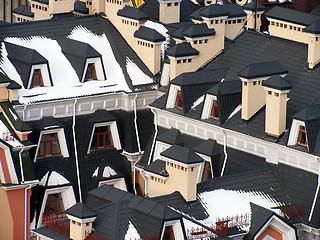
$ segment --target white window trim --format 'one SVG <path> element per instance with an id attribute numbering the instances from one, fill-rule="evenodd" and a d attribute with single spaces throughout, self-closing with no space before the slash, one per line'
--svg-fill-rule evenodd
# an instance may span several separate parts
<path id="1" fill-rule="evenodd" d="M 8 183 L 19 184 L 18 179 L 13 162 L 11 153 L 9 147 L 8 147 L 2 143 L 0 143 L 0 148 L 3 149 L 5 156 L 5 162 L 7 163 L 8 171 L 9 169 L 10 181 L 12 181 Z M 1 162 L 0 164 L 0 179 L 2 183 L 7 183 L 5 180 L 5 176 L 3 170 Z"/>
<path id="2" fill-rule="evenodd" d="M 32 66 L 29 78 L 28 87 L 26 88 L 30 89 L 32 83 L 32 79 L 33 77 L 34 71 L 39 69 L 41 73 L 41 78 L 42 76 L 43 83 L 45 87 L 50 86 L 51 86 L 50 76 L 48 66 L 47 64 L 40 64 L 36 65 L 32 65 Z"/>
<path id="3" fill-rule="evenodd" d="M 100 181 L 98 185 L 98 187 L 105 185 L 113 186 L 114 187 L 124 191 L 127 191 L 127 189 L 124 178 L 122 178 L 124 177 L 120 178 L 109 180 Z"/>
<path id="4" fill-rule="evenodd" d="M 45 192 L 45 194 L 43 199 L 41 208 L 39 216 L 39 219 L 37 224 L 37 228 L 41 227 L 42 221 L 43 216 L 46 204 L 48 197 L 49 194 L 52 194 L 61 193 L 61 195 L 64 207 L 65 210 L 71 207 L 76 204 L 76 200 L 74 194 L 72 186 L 64 186 L 66 187 L 62 187 L 47 189 Z"/>
<path id="5" fill-rule="evenodd" d="M 155 149 L 154 153 L 153 160 L 154 161 L 161 158 L 160 153 L 161 153 L 171 147 L 172 145 L 165 143 L 162 142 L 157 140 L 156 142 Z"/>
<path id="6" fill-rule="evenodd" d="M 213 173 L 213 169 L 212 165 L 211 158 L 207 156 L 196 152 L 197 155 L 204 159 L 203 164 L 202 162 L 198 169 L 197 183 L 200 183 L 203 175 L 203 173 L 205 162 L 209 162 L 210 165 L 212 178 L 214 178 Z"/>
<path id="7" fill-rule="evenodd" d="M 69 155 L 66 140 L 64 130 L 63 128 L 59 128 L 57 129 L 45 130 L 41 131 L 37 146 L 34 162 L 36 162 L 38 155 L 39 150 L 42 137 L 44 135 L 53 133 L 57 133 L 59 143 L 61 154 L 64 157 L 69 157 Z M 45 155 L 44 157 L 46 157 Z"/>
<path id="8" fill-rule="evenodd" d="M 305 122 L 299 120 L 293 119 L 292 124 L 288 141 L 288 144 L 286 145 L 290 146 L 297 145 L 297 141 L 299 133 L 299 130 L 301 126 L 305 127 Z M 307 137 L 307 132 L 306 134 L 306 139 Z M 308 150 L 309 148 L 307 144 Z"/>
<path id="9" fill-rule="evenodd" d="M 110 126 L 111 133 L 114 147 L 119 150 L 120 148 L 121 150 L 121 145 L 118 131 L 116 121 L 114 121 L 110 122 L 98 123 L 94 124 L 91 134 L 90 140 L 87 152 L 87 154 L 89 154 L 91 150 L 91 146 L 94 134 L 95 128 L 97 127 Z"/>
<path id="10" fill-rule="evenodd" d="M 173 84 L 171 84 L 166 105 L 166 108 L 174 108 L 177 96 L 178 91 L 181 91 L 181 87 Z"/>
<path id="11" fill-rule="evenodd" d="M 254 237 L 254 240 L 257 240 L 258 238 L 269 226 L 276 230 L 278 232 L 282 234 L 283 240 L 291 240 L 296 239 L 296 235 L 295 230 L 288 225 L 276 216 L 274 214 L 267 222 L 259 231 Z"/>
<path id="12" fill-rule="evenodd" d="M 162 86 L 166 86 L 169 85 L 170 75 L 170 64 L 166 63 L 164 63 L 163 66 L 162 70 L 160 83 Z"/>
<path id="13" fill-rule="evenodd" d="M 212 108 L 213 101 L 217 101 L 217 96 L 211 95 L 212 94 L 207 94 L 205 100 L 205 101 L 202 112 L 201 119 L 206 119 L 210 118 L 210 115 Z"/>
<path id="14" fill-rule="evenodd" d="M 269 235 L 267 235 L 261 240 L 277 240 Z"/>
<path id="15" fill-rule="evenodd" d="M 166 226 L 171 226 L 173 227 L 174 237 L 175 235 L 175 240 L 184 240 L 183 227 L 182 229 L 181 221 L 179 220 L 171 220 L 173 221 L 168 221 L 164 222 L 162 230 L 161 237 L 160 239 L 163 239 L 164 234 Z"/>
<path id="16" fill-rule="evenodd" d="M 102 62 L 100 57 L 95 57 L 97 58 L 88 58 L 86 61 L 85 66 L 85 70 L 82 77 L 81 82 L 84 82 L 88 67 L 88 66 L 90 63 L 94 63 L 96 73 L 97 77 L 97 80 L 94 81 L 102 81 L 106 80 L 105 77 L 105 75 L 103 69 Z"/>

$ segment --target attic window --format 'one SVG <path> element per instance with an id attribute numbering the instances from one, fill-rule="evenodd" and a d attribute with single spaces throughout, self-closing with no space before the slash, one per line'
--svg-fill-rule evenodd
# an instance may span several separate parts
<path id="1" fill-rule="evenodd" d="M 95 126 L 93 138 L 92 140 L 91 149 L 108 148 L 114 147 L 114 145 L 112 137 L 111 129 L 109 125 L 104 126 L 96 127 Z"/>
<path id="2" fill-rule="evenodd" d="M 97 77 L 95 68 L 95 64 L 93 63 L 89 63 L 87 69 L 85 77 L 85 80 L 83 81 L 93 80 L 97 80 Z"/>
<path id="3" fill-rule="evenodd" d="M 217 101 L 214 100 L 212 106 L 212 108 L 210 114 L 210 118 L 216 119 L 219 120 L 219 116 L 218 107 Z"/>
<path id="4" fill-rule="evenodd" d="M 181 91 L 178 91 L 177 93 L 175 105 L 175 108 L 183 109 L 183 102 L 182 98 Z"/>
<path id="5" fill-rule="evenodd" d="M 44 85 L 41 73 L 41 70 L 39 69 L 35 69 L 33 73 L 31 87 L 29 88 L 39 87 L 43 87 Z"/>
<path id="6" fill-rule="evenodd" d="M 203 173 L 202 177 L 201 182 L 203 182 L 212 178 L 212 173 L 211 166 L 210 162 L 206 161 L 205 160 L 204 170 L 203 168 Z"/>
<path id="7" fill-rule="evenodd" d="M 61 193 L 57 193 L 53 194 L 49 194 L 47 200 L 45 210 L 43 215 L 42 224 L 42 225 L 46 225 L 51 223 L 52 220 L 57 219 L 61 219 L 65 217 L 65 211 L 62 199 Z"/>
<path id="8" fill-rule="evenodd" d="M 306 133 L 305 126 L 300 126 L 298 135 L 297 144 L 300 145 L 307 146 L 307 142 Z"/>
<path id="9" fill-rule="evenodd" d="M 42 135 L 40 144 L 38 156 L 41 157 L 61 154 L 60 146 L 58 136 L 58 135 L 55 131 L 55 133 L 46 134 Z"/>

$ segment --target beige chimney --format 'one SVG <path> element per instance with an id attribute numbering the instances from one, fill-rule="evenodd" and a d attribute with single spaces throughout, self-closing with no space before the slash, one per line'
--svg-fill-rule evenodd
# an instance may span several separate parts
<path id="1" fill-rule="evenodd" d="M 266 8 L 261 4 L 258 2 L 260 1 L 256 0 L 250 3 L 243 6 L 243 8 L 247 15 L 247 29 L 255 30 L 256 31 L 260 31 L 261 21 L 261 16 L 264 12 Z M 256 14 L 255 11 L 255 10 L 257 10 Z M 257 7 L 256 9 L 256 5 L 257 3 Z M 256 21 L 255 19 L 256 16 Z"/>
<path id="2" fill-rule="evenodd" d="M 199 53 L 200 52 L 193 48 L 192 47 L 190 43 L 185 42 L 176 45 L 167 51 L 167 56 L 169 57 L 170 61 L 170 81 L 179 75 L 185 72 L 188 72 L 197 70 L 196 66 L 192 64 L 194 60 L 195 61 L 199 54 Z"/>
<path id="3" fill-rule="evenodd" d="M 158 0 L 159 4 L 159 21 L 163 23 L 168 24 L 173 23 L 180 22 L 180 4 L 181 0 Z"/>
<path id="4" fill-rule="evenodd" d="M 266 111 L 265 128 L 265 132 L 269 135 L 273 136 L 278 137 L 285 131 L 286 127 L 287 98 L 287 95 L 292 87 L 291 85 L 280 76 L 274 75 L 268 79 L 263 82 L 263 86 L 265 91 L 266 97 Z"/>
<path id="5" fill-rule="evenodd" d="M 97 214 L 90 209 L 84 204 L 82 203 L 78 203 L 66 210 L 66 214 L 68 218 L 70 221 L 70 239 L 77 240 L 84 240 L 92 231 L 92 224 L 96 218 Z"/>
<path id="6" fill-rule="evenodd" d="M 105 12 L 106 6 L 105 8 L 106 0 L 93 0 L 92 3 L 92 4 L 89 9 L 89 14 L 93 14 L 103 12 Z"/>
<path id="7" fill-rule="evenodd" d="M 262 86 L 262 82 L 271 76 L 275 74 L 285 75 L 288 72 L 286 68 L 285 68 L 277 62 L 273 61 L 275 62 L 271 62 L 259 63 L 251 64 L 238 73 L 239 76 L 242 82 L 242 120 L 248 120 L 265 105 L 266 101 L 264 88 Z"/>
<path id="8" fill-rule="evenodd" d="M 167 180 L 164 182 L 158 181 L 154 176 L 150 177 L 149 184 L 149 195 L 150 197 L 163 195 L 173 193 L 171 192 L 179 191 L 186 201 L 195 201 L 197 192 L 197 182 L 198 170 L 200 166 L 204 160 L 200 157 L 193 151 L 188 148 L 183 147 L 178 145 L 174 145 L 169 148 L 160 154 L 166 171 Z"/>
<path id="9" fill-rule="evenodd" d="M 166 40 L 164 36 L 157 32 L 156 30 L 142 26 L 138 29 L 140 30 L 135 31 L 134 36 L 136 40 L 136 47 L 134 48 L 141 59 L 146 65 L 153 74 L 157 74 L 160 70 L 161 64 L 161 44 Z"/>
<path id="10" fill-rule="evenodd" d="M 117 29 L 121 32 L 119 28 L 120 27 L 121 29 L 121 20 L 117 14 L 119 10 L 123 9 L 125 6 L 129 6 L 129 4 L 130 0 L 105 0 L 105 7 L 104 11 L 107 16 L 107 17 Z"/>
<path id="11" fill-rule="evenodd" d="M 314 22 L 303 30 L 305 31 L 307 35 L 308 34 L 309 39 L 308 50 L 308 66 L 311 70 L 312 69 L 320 62 L 320 38 L 319 40 L 320 34 L 320 20 Z"/>

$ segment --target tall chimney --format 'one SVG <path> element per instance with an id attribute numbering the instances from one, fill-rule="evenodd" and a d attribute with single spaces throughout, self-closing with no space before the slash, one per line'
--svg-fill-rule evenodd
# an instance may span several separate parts
<path id="1" fill-rule="evenodd" d="M 308 66 L 311 70 L 312 69 L 320 62 L 320 41 L 319 36 L 320 38 L 320 20 L 317 20 L 303 30 L 308 34 L 309 39 L 308 50 Z"/>
<path id="2" fill-rule="evenodd" d="M 260 31 L 261 21 L 261 16 L 264 12 L 266 8 L 256 0 L 250 3 L 243 6 L 243 8 L 247 15 L 247 29 L 250 29 L 256 31 Z"/>
<path id="3" fill-rule="evenodd" d="M 266 93 L 266 111 L 265 128 L 265 132 L 269 135 L 273 136 L 278 137 L 285 131 L 286 127 L 287 98 L 287 95 L 292 87 L 285 79 L 278 75 L 274 75 L 262 83 Z"/>
<path id="4" fill-rule="evenodd" d="M 158 0 L 159 4 L 159 21 L 165 24 L 175 23 L 180 22 L 180 8 L 181 0 Z"/>

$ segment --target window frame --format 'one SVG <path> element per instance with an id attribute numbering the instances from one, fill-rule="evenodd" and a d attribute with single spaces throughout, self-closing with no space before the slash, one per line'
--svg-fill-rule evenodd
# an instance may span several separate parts
<path id="1" fill-rule="evenodd" d="M 59 140 L 58 133 L 56 132 L 52 132 L 54 133 L 45 134 L 44 133 L 41 137 L 40 144 L 39 148 L 38 157 L 45 157 L 50 156 L 59 155 L 61 154 L 61 150 Z M 57 153 L 53 153 L 53 145 L 57 142 L 59 147 L 59 151 Z M 41 146 L 43 143 L 44 151 L 44 155 L 40 155 L 41 150 Z M 51 139 L 47 139 L 43 140 L 43 136 L 48 136 L 49 134 L 50 138 Z M 52 134 L 56 134 L 56 138 L 55 139 L 51 138 L 51 136 Z M 50 150 L 47 150 L 47 143 L 50 143 Z M 49 152 L 51 153 L 48 153 Z"/>
<path id="2" fill-rule="evenodd" d="M 298 131 L 297 144 L 298 145 L 306 146 L 307 148 L 308 144 L 306 130 L 305 126 L 301 125 L 300 124 Z M 304 138 L 304 142 L 306 143 L 303 143 L 302 138 Z M 304 134 L 304 137 L 301 136 Z"/>
<path id="3" fill-rule="evenodd" d="M 217 101 L 218 100 L 212 100 L 212 105 L 210 113 L 210 118 L 218 120 L 220 120 L 219 111 L 219 107 Z M 218 116 L 216 118 L 215 114 L 217 111 Z"/>
<path id="4" fill-rule="evenodd" d="M 81 78 L 81 82 L 83 83 L 93 81 L 102 81 L 106 80 L 106 75 L 104 69 L 103 63 L 102 61 L 102 57 L 96 57 L 94 58 L 87 58 L 86 61 L 83 73 Z M 87 79 L 87 71 L 90 64 L 94 64 L 94 68 L 95 72 L 96 75 L 94 79 Z"/>
<path id="5" fill-rule="evenodd" d="M 64 156 L 62 157 L 69 157 L 69 155 L 66 140 L 64 130 L 63 128 L 56 128 L 54 129 L 46 130 L 42 130 L 40 134 L 37 146 L 34 162 L 36 162 L 38 158 L 48 157 L 57 155 L 59 154 L 51 155 L 39 156 L 41 140 L 42 140 L 42 136 L 48 134 L 57 133 L 57 136 L 59 144 L 60 150 L 60 154 Z"/>
<path id="6" fill-rule="evenodd" d="M 110 127 L 111 135 L 113 143 L 113 147 L 119 150 L 120 148 L 121 150 L 121 145 L 119 135 L 117 126 L 116 121 L 110 121 L 112 122 L 107 122 L 97 123 L 93 124 L 93 126 L 91 134 L 88 148 L 87 153 L 88 154 L 92 151 L 98 150 L 101 149 L 107 149 L 103 147 L 94 149 L 91 148 L 91 147 L 93 140 L 95 129 L 95 128 L 99 127 L 108 126 Z"/>
<path id="7" fill-rule="evenodd" d="M 95 63 L 88 63 L 86 70 L 85 79 L 84 77 L 84 82 L 90 81 L 93 80 L 97 80 L 97 75 L 96 70 Z M 93 74 L 92 73 L 93 77 L 94 78 L 88 78 L 89 70 L 91 70 Z"/>
<path id="8" fill-rule="evenodd" d="M 90 150 L 98 149 L 103 148 L 110 148 L 114 147 L 113 139 L 112 135 L 112 131 L 111 130 L 110 125 L 105 125 L 103 126 L 95 127 L 91 144 L 91 146 Z M 101 131 L 97 132 L 95 131 L 105 127 L 107 127 L 106 131 L 100 132 Z M 92 145 L 94 141 L 95 137 L 97 140 L 97 145 L 93 147 Z M 111 137 L 112 144 L 107 144 L 107 139 L 110 139 Z M 104 143 L 100 144 L 100 136 L 102 136 L 102 140 L 103 142 Z"/>
<path id="9" fill-rule="evenodd" d="M 182 109 L 183 111 L 183 102 L 182 97 L 181 90 L 178 90 L 176 94 L 175 102 L 174 107 L 175 108 Z M 181 107 L 180 105 L 181 102 Z"/>
<path id="10" fill-rule="evenodd" d="M 31 89 L 38 86 L 36 86 L 33 85 L 33 80 L 35 72 L 35 71 L 39 70 L 40 72 L 39 74 L 41 75 L 42 83 L 42 85 L 38 87 L 42 87 L 50 86 L 52 85 L 51 80 L 50 74 L 49 71 L 48 64 L 40 64 L 36 65 L 32 65 L 29 77 L 28 85 L 27 88 L 30 89 Z"/>
<path id="11" fill-rule="evenodd" d="M 304 146 L 308 148 L 308 141 L 307 132 L 306 135 L 306 145 L 301 145 L 297 143 L 298 140 L 300 127 L 303 126 L 306 130 L 305 122 L 300 120 L 294 119 L 293 119 L 292 123 L 289 137 L 287 145 L 289 146 L 293 146 L 297 145 Z"/>

